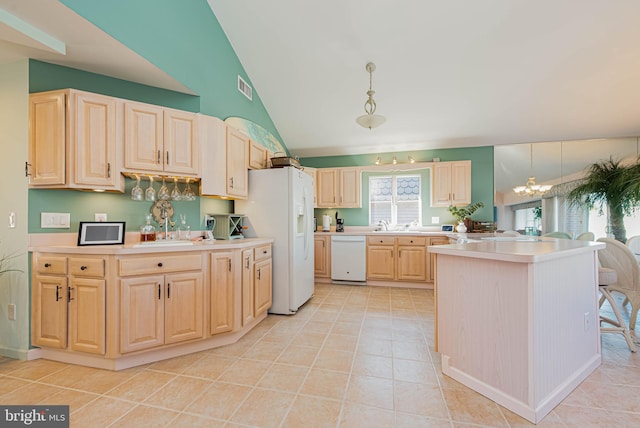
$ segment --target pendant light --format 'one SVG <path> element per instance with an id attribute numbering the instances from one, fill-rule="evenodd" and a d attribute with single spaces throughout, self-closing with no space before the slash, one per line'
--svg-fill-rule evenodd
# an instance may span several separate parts
<path id="1" fill-rule="evenodd" d="M 533 143 L 530 146 L 530 176 L 528 180 L 524 186 L 518 186 L 513 188 L 513 190 L 517 195 L 522 196 L 541 196 L 552 188 L 552 185 L 540 185 L 536 184 L 535 179 L 533 175 Z"/>
<path id="2" fill-rule="evenodd" d="M 376 68 L 375 64 L 370 62 L 366 65 L 365 69 L 370 75 L 370 86 L 367 92 L 368 98 L 364 105 L 365 114 L 356 118 L 356 122 L 360 125 L 371 130 L 376 127 L 384 123 L 386 119 L 383 116 L 375 114 L 376 108 L 376 103 L 373 97 L 375 93 L 372 89 L 372 74 Z"/>

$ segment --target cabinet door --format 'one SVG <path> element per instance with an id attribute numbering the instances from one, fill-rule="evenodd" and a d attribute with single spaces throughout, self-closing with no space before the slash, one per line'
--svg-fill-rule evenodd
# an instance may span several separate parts
<path id="1" fill-rule="evenodd" d="M 361 194 L 360 190 L 361 186 L 360 171 L 356 168 L 345 168 L 340 170 L 340 200 L 338 206 L 348 208 L 357 208 L 361 207 Z"/>
<path id="2" fill-rule="evenodd" d="M 242 325 L 244 326 L 251 322 L 255 318 L 254 307 L 255 296 L 254 295 L 254 253 L 253 249 L 247 249 L 242 251 Z"/>
<path id="3" fill-rule="evenodd" d="M 338 185 L 338 174 L 336 169 L 326 169 L 317 169 L 316 173 L 317 183 L 317 207 L 324 208 L 334 207 L 337 205 L 336 192 Z"/>
<path id="4" fill-rule="evenodd" d="M 57 276 L 35 275 L 33 279 L 32 316 L 32 341 L 34 345 L 65 349 L 67 345 L 67 278 L 62 276 Z"/>
<path id="5" fill-rule="evenodd" d="M 316 174 L 317 170 L 316 168 L 308 167 L 304 167 L 304 172 L 309 175 L 313 178 L 314 188 L 314 208 L 318 208 L 318 197 L 317 199 L 318 192 L 318 188 Z"/>
<path id="6" fill-rule="evenodd" d="M 234 327 L 234 280 L 233 251 L 220 251 L 211 254 L 211 300 L 210 311 L 211 335 L 232 331 Z"/>
<path id="7" fill-rule="evenodd" d="M 199 187 L 201 195 L 216 196 L 226 196 L 226 153 L 227 125 L 221 120 L 215 117 L 203 115 L 199 115 L 200 150 L 202 155 L 201 181 Z"/>
<path id="8" fill-rule="evenodd" d="M 471 161 L 465 161 L 461 162 L 453 162 L 451 166 L 451 205 L 467 205 L 471 203 L 471 187 L 470 189 L 471 181 Z"/>
<path id="9" fill-rule="evenodd" d="M 69 323 L 69 331 L 70 349 L 77 351 L 105 355 L 106 333 L 106 310 L 105 299 L 106 283 L 104 279 L 80 278 L 73 277 L 70 282 Z"/>
<path id="10" fill-rule="evenodd" d="M 125 102 L 124 106 L 125 114 L 124 131 L 125 129 L 124 152 L 124 167 L 136 171 L 162 172 L 164 167 L 163 162 L 163 137 L 164 133 L 163 126 L 163 108 L 156 106 L 141 103 Z"/>
<path id="11" fill-rule="evenodd" d="M 317 277 L 321 277 L 325 278 L 330 276 L 329 267 L 330 269 L 330 260 L 329 241 L 328 237 L 321 236 L 319 237 L 315 237 L 314 242 L 314 268 L 315 266 L 314 275 Z"/>
<path id="12" fill-rule="evenodd" d="M 228 127 L 227 130 L 227 195 L 239 198 L 246 198 L 248 194 L 248 137 L 234 128 Z"/>
<path id="13" fill-rule="evenodd" d="M 158 346 L 164 344 L 164 298 L 163 294 L 164 284 L 164 279 L 162 275 L 133 278 L 121 279 L 121 311 L 120 316 L 121 352 L 125 353 Z"/>
<path id="14" fill-rule="evenodd" d="M 62 185 L 66 184 L 65 166 L 66 148 L 65 144 L 66 136 L 66 94 L 62 92 L 47 93 L 30 95 L 29 100 L 29 181 L 30 187 L 57 185 Z"/>
<path id="15" fill-rule="evenodd" d="M 199 141 L 197 115 L 193 113 L 169 109 L 165 109 L 164 114 L 164 170 L 166 173 L 199 176 Z"/>
<path id="16" fill-rule="evenodd" d="M 73 187 L 104 189 L 117 189 L 121 183 L 117 153 L 117 149 L 121 141 L 121 121 L 117 117 L 119 101 L 115 98 L 88 93 L 71 91 L 71 104 L 69 116 L 70 160 L 68 167 L 73 178 Z"/>
<path id="17" fill-rule="evenodd" d="M 272 259 L 267 259 L 256 262 L 254 268 L 255 275 L 254 279 L 255 285 L 255 299 L 254 308 L 255 316 L 257 316 L 268 310 L 272 305 Z"/>
<path id="18" fill-rule="evenodd" d="M 165 312 L 164 327 L 165 335 L 164 340 L 165 344 L 175 343 L 187 340 L 202 338 L 204 329 L 203 308 L 203 301 L 204 295 L 202 273 L 188 272 L 190 273 L 170 274 L 165 275 Z"/>
<path id="19" fill-rule="evenodd" d="M 426 281 L 427 277 L 427 270 L 426 247 L 422 246 L 398 246 L 397 269 L 397 280 L 418 281 Z"/>
<path id="20" fill-rule="evenodd" d="M 388 245 L 379 245 L 371 246 L 367 246 L 367 278 L 374 279 L 378 279 L 393 280 L 394 278 L 395 267 L 394 246 Z"/>
<path id="21" fill-rule="evenodd" d="M 428 282 L 434 282 L 435 277 L 434 272 L 435 274 L 435 268 L 434 270 L 435 264 L 436 254 L 432 253 L 429 253 L 429 259 L 428 257 L 429 262 L 427 264 L 427 270 Z M 429 239 L 429 246 L 440 245 L 445 245 L 449 244 L 449 238 L 445 237 L 433 237 Z"/>
<path id="22" fill-rule="evenodd" d="M 451 163 L 447 162 L 443 163 L 435 163 L 433 167 L 432 182 L 432 206 L 449 206 L 451 203 Z"/>
<path id="23" fill-rule="evenodd" d="M 250 169 L 263 169 L 267 168 L 267 149 L 261 144 L 252 140 L 248 140 L 249 148 L 249 163 L 248 165 Z"/>

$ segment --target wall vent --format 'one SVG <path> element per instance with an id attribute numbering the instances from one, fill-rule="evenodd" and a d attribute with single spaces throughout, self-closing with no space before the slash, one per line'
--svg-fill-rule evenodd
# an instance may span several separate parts
<path id="1" fill-rule="evenodd" d="M 252 88 L 239 74 L 238 77 L 238 90 L 242 93 L 250 100 L 252 100 Z"/>

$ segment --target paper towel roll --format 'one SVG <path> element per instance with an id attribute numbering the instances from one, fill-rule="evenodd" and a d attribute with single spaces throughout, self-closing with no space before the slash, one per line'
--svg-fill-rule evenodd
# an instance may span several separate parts
<path id="1" fill-rule="evenodd" d="M 330 231 L 331 217 L 332 216 L 327 215 L 323 215 L 322 224 L 322 230 L 325 231 Z"/>

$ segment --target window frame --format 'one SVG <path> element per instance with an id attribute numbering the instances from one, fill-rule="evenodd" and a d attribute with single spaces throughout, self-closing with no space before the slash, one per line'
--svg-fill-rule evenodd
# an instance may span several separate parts
<path id="1" fill-rule="evenodd" d="M 417 178 L 418 182 L 418 197 L 416 201 L 409 201 L 417 203 L 418 211 L 417 226 L 422 227 L 422 219 L 423 197 L 422 193 L 423 189 L 423 178 L 421 174 L 414 171 L 401 174 L 395 174 L 391 173 L 387 174 L 368 175 L 368 183 L 369 189 L 367 198 L 368 208 L 368 222 L 370 226 L 375 226 L 379 223 L 372 223 L 372 204 L 377 203 L 385 203 L 383 202 L 373 202 L 371 198 L 372 180 L 384 178 L 392 178 L 392 192 L 390 204 L 391 204 L 391 220 L 389 223 L 390 226 L 397 226 L 398 214 L 398 207 L 397 188 L 398 178 L 411 177 Z M 410 202 L 408 201 L 401 201 L 400 204 L 404 202 Z"/>

